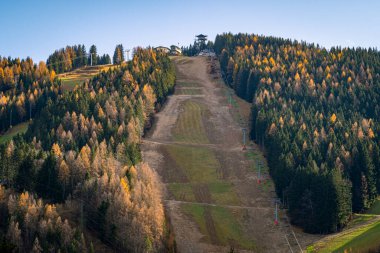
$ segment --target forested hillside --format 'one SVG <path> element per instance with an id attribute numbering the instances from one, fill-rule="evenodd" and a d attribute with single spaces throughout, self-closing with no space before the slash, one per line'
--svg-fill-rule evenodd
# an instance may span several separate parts
<path id="1" fill-rule="evenodd" d="M 54 100 L 61 92 L 59 83 L 54 82 L 55 76 L 55 71 L 49 71 L 44 62 L 40 62 L 38 65 L 34 63 L 32 59 L 28 58 L 24 60 L 0 57 L 0 133 L 3 133 L 13 125 L 23 122 L 31 118 L 45 105 L 48 98 Z"/>
<path id="2" fill-rule="evenodd" d="M 70 46 L 66 46 L 66 47 L 56 51 L 48 57 L 46 63 L 49 69 L 50 70 L 54 70 L 57 74 L 65 72 L 71 71 L 78 68 L 89 65 L 96 65 L 111 64 L 111 57 L 107 54 L 101 55 L 103 56 L 98 55 L 96 46 L 94 45 L 91 46 L 89 52 L 87 53 L 85 46 L 80 44 L 78 45 Z"/>
<path id="3" fill-rule="evenodd" d="M 102 73 L 73 91 L 60 94 L 56 100 L 48 99 L 47 105 L 37 113 L 26 134 L 0 146 L 0 180 L 8 187 L 0 189 L 0 202 L 3 221 L 0 226 L 0 236 L 9 240 L 2 247 L 16 247 L 23 252 L 39 247 L 45 251 L 51 250 L 65 252 L 93 252 L 90 239 L 85 232 L 90 231 L 111 248 L 121 251 L 140 252 L 163 249 L 165 221 L 158 178 L 155 172 L 142 162 L 139 144 L 145 128 L 149 127 L 155 108 L 159 108 L 173 88 L 175 79 L 174 67 L 166 54 L 157 53 L 150 49 L 137 48 L 131 61 Z M 64 213 L 77 218 L 66 222 L 55 211 L 53 203 L 59 204 Z M 44 204 L 36 196 L 43 198 L 48 204 Z"/>
<path id="4" fill-rule="evenodd" d="M 301 226 L 308 232 L 330 232 L 338 230 L 347 224 L 352 212 L 359 212 L 369 208 L 380 191 L 380 147 L 379 143 L 380 117 L 380 52 L 374 49 L 324 48 L 317 45 L 271 37 L 243 34 L 225 34 L 216 36 L 215 51 L 219 56 L 222 72 L 227 83 L 232 86 L 238 95 L 252 103 L 251 139 L 265 147 L 271 175 L 275 182 L 277 194 L 288 208 L 292 222 Z"/>

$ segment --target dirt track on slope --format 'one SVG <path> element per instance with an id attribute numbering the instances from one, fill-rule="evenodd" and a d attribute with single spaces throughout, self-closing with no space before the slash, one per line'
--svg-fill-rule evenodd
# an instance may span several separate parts
<path id="1" fill-rule="evenodd" d="M 274 201 L 275 196 L 272 184 L 268 176 L 263 173 L 263 177 L 267 178 L 268 184 L 258 183 L 258 173 L 251 167 L 256 159 L 262 159 L 262 154 L 252 142 L 248 147 L 249 151 L 242 151 L 242 121 L 247 122 L 250 105 L 235 97 L 238 105 L 235 109 L 228 106 L 228 90 L 219 79 L 206 72 L 210 60 L 205 57 L 175 57 L 174 61 L 176 66 L 178 86 L 174 94 L 170 96 L 163 109 L 156 116 L 155 126 L 145 139 L 142 147 L 144 160 L 159 173 L 166 186 L 174 183 L 180 185 L 179 189 L 191 185 L 190 193 L 181 193 L 178 197 L 167 189 L 165 203 L 174 231 L 179 252 L 228 252 L 232 246 L 242 252 L 291 252 L 284 236 L 290 234 L 291 227 L 287 223 L 284 212 L 280 212 L 280 225 L 274 225 Z M 181 165 L 173 154 L 177 147 L 195 147 L 208 149 L 217 161 L 216 172 L 218 183 L 232 185 L 231 189 L 238 198 L 223 198 L 220 202 L 216 199 L 215 194 L 208 183 L 194 181 L 191 174 Z M 181 105 L 189 100 L 207 108 L 207 115 L 202 117 L 202 124 L 207 135 L 207 143 L 196 143 L 173 140 L 173 131 L 181 111 Z M 236 223 L 241 229 L 242 243 L 239 237 L 232 239 L 225 239 L 223 233 L 225 229 L 221 226 L 225 221 L 219 220 L 213 208 L 221 208 L 236 217 Z M 202 207 L 204 224 L 198 221 L 183 210 L 184 205 L 194 205 Z M 299 241 L 303 248 L 313 239 L 302 233 L 295 231 Z M 193 89 L 187 86 L 194 86 L 197 92 L 192 95 L 186 95 L 178 90 Z M 254 152 L 256 158 L 252 160 L 247 159 L 247 152 Z M 235 115 L 236 110 L 240 110 L 241 119 Z M 291 246 L 294 252 L 298 252 L 295 244 Z M 176 145 L 172 151 L 165 147 Z M 251 241 L 254 247 L 250 248 L 243 245 L 250 245 Z M 195 161 L 198 157 L 193 157 L 195 167 Z M 193 168 L 191 164 L 185 168 Z"/>

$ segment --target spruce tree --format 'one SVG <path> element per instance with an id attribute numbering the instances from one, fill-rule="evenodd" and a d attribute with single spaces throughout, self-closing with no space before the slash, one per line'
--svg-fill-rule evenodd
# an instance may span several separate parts
<path id="1" fill-rule="evenodd" d="M 92 58 L 92 65 L 96 65 L 98 64 L 98 60 L 97 49 L 95 45 L 92 45 L 90 48 L 89 55 L 90 53 L 88 60 L 89 66 L 91 63 L 91 56 Z"/>

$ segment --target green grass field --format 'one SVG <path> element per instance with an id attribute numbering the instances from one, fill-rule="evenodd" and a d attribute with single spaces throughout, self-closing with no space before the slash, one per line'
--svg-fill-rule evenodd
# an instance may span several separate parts
<path id="1" fill-rule="evenodd" d="M 233 206 L 241 204 L 238 196 L 232 184 L 223 180 L 221 176 L 221 165 L 217 158 L 213 149 L 204 146 L 184 145 L 165 145 L 166 152 L 179 171 L 173 171 L 172 174 L 183 175 L 185 182 L 178 182 L 174 179 L 169 178 L 168 189 L 175 200 L 190 202 L 196 202 L 181 205 L 182 211 L 186 214 L 196 223 L 204 237 L 204 241 L 211 241 L 209 223 L 214 224 L 214 229 L 212 233 L 213 241 L 220 245 L 234 245 L 239 248 L 244 249 L 254 249 L 254 242 L 247 238 L 243 231 L 241 215 L 237 215 L 235 209 L 231 208 L 198 204 L 198 202 L 212 203 L 218 205 L 224 205 Z M 202 118 L 209 113 L 205 107 L 201 104 L 188 100 L 181 107 L 182 111 L 172 131 L 174 140 L 190 144 L 208 144 L 209 141 Z M 207 208 L 207 216 L 205 211 Z"/>
<path id="2" fill-rule="evenodd" d="M 185 175 L 188 182 L 186 183 L 175 183 L 169 184 L 169 191 L 174 195 L 177 200 L 195 201 L 194 190 L 201 184 L 207 187 L 210 194 L 212 203 L 221 204 L 237 205 L 240 204 L 239 198 L 233 188 L 233 185 L 220 179 L 218 172 L 218 170 L 221 166 L 218 160 L 217 160 L 213 151 L 205 147 L 184 146 L 178 145 L 167 145 L 165 148 L 170 156 L 179 167 L 180 172 Z"/>
<path id="3" fill-rule="evenodd" d="M 233 245 L 243 249 L 251 250 L 255 250 L 255 245 L 254 241 L 246 236 L 240 223 L 240 219 L 241 215 L 238 211 L 233 211 L 230 209 L 218 206 L 211 206 L 210 209 L 212 219 L 214 222 L 217 240 L 222 245 Z M 210 241 L 210 236 L 205 218 L 205 207 L 201 205 L 195 204 L 183 204 L 181 207 L 184 213 L 191 217 L 196 223 L 204 236 L 204 241 Z"/>
<path id="4" fill-rule="evenodd" d="M 239 199 L 235 192 L 232 184 L 228 182 L 221 182 L 217 181 L 208 184 L 209 191 L 210 191 L 213 202 L 222 205 L 239 205 L 241 204 Z"/>
<path id="5" fill-rule="evenodd" d="M 373 221 L 376 217 L 375 215 L 367 214 L 354 214 L 354 218 L 353 219 L 347 226 L 347 228 L 352 228 L 359 225 L 364 224 L 371 221 L 372 219 Z"/>
<path id="6" fill-rule="evenodd" d="M 0 135 L 0 144 L 4 143 L 10 140 L 15 136 L 18 134 L 22 134 L 26 132 L 28 127 L 29 122 L 25 122 L 18 124 L 12 127 L 12 129 L 9 129 L 4 135 Z"/>
<path id="7" fill-rule="evenodd" d="M 337 236 L 332 239 L 328 240 L 323 240 L 314 244 L 310 248 L 309 252 L 319 252 L 323 253 L 332 252 L 367 252 L 370 250 L 377 250 L 380 246 L 380 220 L 376 219 L 380 213 L 380 198 L 378 198 L 371 208 L 364 214 L 354 214 L 354 219 L 348 224 L 347 229 L 343 231 Z"/>
<path id="8" fill-rule="evenodd" d="M 167 186 L 170 193 L 174 195 L 175 200 L 185 201 L 190 202 L 196 202 L 195 196 L 193 192 L 193 185 L 190 183 L 169 183 Z"/>
<path id="9" fill-rule="evenodd" d="M 206 108 L 201 104 L 188 100 L 181 105 L 181 110 L 184 110 L 180 114 L 174 127 L 172 131 L 173 136 L 175 141 L 185 142 L 190 143 L 209 143 L 203 123 L 202 117 L 204 117 L 208 112 Z"/>
<path id="10" fill-rule="evenodd" d="M 243 226 L 242 210 L 225 206 L 239 206 L 241 203 L 232 183 L 223 180 L 222 175 L 222 166 L 217 158 L 214 150 L 209 147 L 195 144 L 210 144 L 203 120 L 209 116 L 209 112 L 204 105 L 187 99 L 180 107 L 181 112 L 172 131 L 173 140 L 184 144 L 177 144 L 165 145 L 164 148 L 168 158 L 172 160 L 174 169 L 169 168 L 167 189 L 175 200 L 195 203 L 185 203 L 181 205 L 182 211 L 196 223 L 204 237 L 205 241 L 216 243 L 222 245 L 233 245 L 237 248 L 250 250 L 255 249 L 255 244 L 251 238 L 247 238 Z M 214 204 L 217 206 L 211 206 L 207 204 L 200 204 L 199 202 L 204 203 Z"/>
<path id="11" fill-rule="evenodd" d="M 230 183 L 224 182 L 220 182 L 216 181 L 218 182 L 213 182 L 206 184 L 210 193 L 212 203 L 223 205 L 239 205 L 240 201 L 234 191 L 233 187 Z M 169 192 L 173 194 L 174 198 L 177 200 L 189 202 L 197 202 L 193 190 L 197 185 L 192 183 L 169 183 L 168 188 Z"/>
<path id="12" fill-rule="evenodd" d="M 170 157 L 174 160 L 181 170 L 186 176 L 189 182 L 204 183 L 214 182 L 218 178 L 217 169 L 220 165 L 218 161 L 213 153 L 210 149 L 203 147 L 186 146 L 178 145 L 167 145 L 165 147 L 168 152 Z"/>
<path id="13" fill-rule="evenodd" d="M 76 85 L 79 85 L 86 81 L 90 79 L 102 71 L 106 71 L 109 69 L 115 67 L 112 65 L 99 65 L 97 66 L 89 66 L 74 70 L 74 71 L 66 73 L 60 74 L 59 73 L 58 77 L 61 81 L 62 86 L 63 90 L 73 90 Z"/>
<path id="14" fill-rule="evenodd" d="M 318 242 L 308 248 L 308 252 L 328 253 L 332 252 L 336 253 L 341 252 L 367 252 L 370 250 L 377 250 L 380 246 L 380 221 L 370 222 L 377 217 L 369 214 L 356 214 L 354 219 L 348 227 L 348 229 L 340 233 L 332 239 L 328 240 L 323 240 L 320 242 Z M 359 224 L 367 224 L 361 226 Z M 352 228 L 356 226 L 358 228 Z"/>

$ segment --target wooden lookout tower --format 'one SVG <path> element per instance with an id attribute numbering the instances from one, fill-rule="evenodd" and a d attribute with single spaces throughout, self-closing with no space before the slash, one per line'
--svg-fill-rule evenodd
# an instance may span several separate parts
<path id="1" fill-rule="evenodd" d="M 196 34 L 195 44 L 198 51 L 199 52 L 205 49 L 206 47 L 207 35 L 201 34 L 197 35 Z"/>
<path id="2" fill-rule="evenodd" d="M 199 34 L 200 35 L 196 35 L 196 41 L 200 44 L 205 44 L 207 40 L 207 35 Z"/>

